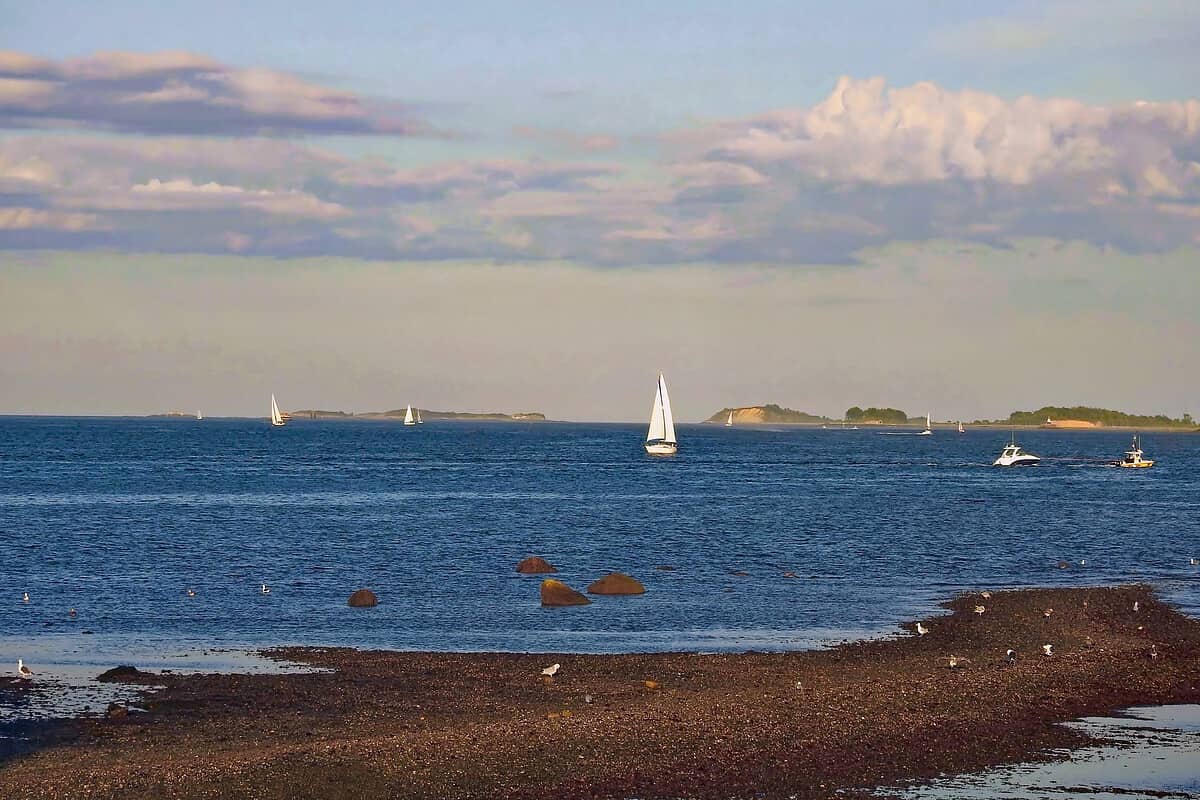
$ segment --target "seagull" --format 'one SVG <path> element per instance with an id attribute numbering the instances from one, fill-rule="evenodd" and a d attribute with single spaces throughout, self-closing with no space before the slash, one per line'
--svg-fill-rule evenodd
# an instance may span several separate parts
<path id="1" fill-rule="evenodd" d="M 68 616 L 71 618 L 76 618 L 77 614 L 76 610 L 74 608 L 70 608 L 68 612 Z"/>
<path id="2" fill-rule="evenodd" d="M 31 678 L 33 674 L 31 670 L 24 664 L 22 659 L 18 659 L 17 673 L 21 679 L 27 679 Z"/>
<path id="3" fill-rule="evenodd" d="M 916 625 L 916 631 L 918 634 L 923 636 L 929 632 L 929 628 L 925 627 L 920 621 Z"/>
<path id="4" fill-rule="evenodd" d="M 265 595 L 270 594 L 271 590 L 264 582 L 260 589 L 261 594 Z"/>
<path id="5" fill-rule="evenodd" d="M 1043 617 L 1047 619 L 1051 617 L 1053 613 L 1053 609 L 1048 607 L 1043 612 Z"/>
<path id="6" fill-rule="evenodd" d="M 1042 651 L 1045 656 L 1053 656 L 1052 648 L 1052 644 L 1042 644 Z"/>
<path id="7" fill-rule="evenodd" d="M 1135 601 L 1133 605 L 1133 611 L 1138 613 L 1139 609 L 1139 605 L 1140 607 L 1139 601 Z"/>
<path id="8" fill-rule="evenodd" d="M 28 592 L 27 591 L 23 593 L 23 603 L 28 604 L 30 601 L 30 597 Z"/>
<path id="9" fill-rule="evenodd" d="M 1192 556 L 1189 560 L 1189 565 L 1196 566 L 1200 565 L 1200 559 Z"/>
<path id="10" fill-rule="evenodd" d="M 980 596 L 984 599 L 990 599 L 991 595 L 990 591 L 983 591 Z"/>
<path id="11" fill-rule="evenodd" d="M 1011 666 L 1015 665 L 1016 659 L 1016 651 L 1010 647 L 1006 652 L 1006 656 L 1005 660 L 1007 664 Z"/>
<path id="12" fill-rule="evenodd" d="M 985 606 L 981 605 L 976 605 L 974 608 L 974 613 L 978 615 L 982 615 L 986 611 Z"/>
<path id="13" fill-rule="evenodd" d="M 949 655 L 949 666 L 952 670 L 958 667 L 960 663 L 964 663 L 967 659 L 961 659 L 954 655 Z"/>
<path id="14" fill-rule="evenodd" d="M 541 672 L 542 675 L 552 677 L 558 672 L 560 668 L 560 664 L 556 663 L 543 669 Z"/>
<path id="15" fill-rule="evenodd" d="M 187 597 L 191 598 L 196 596 L 196 593 L 194 589 L 188 588 L 186 592 Z"/>
<path id="16" fill-rule="evenodd" d="M 1149 658 L 1152 660 L 1157 660 L 1160 654 L 1157 652 L 1156 645 L 1152 643 L 1149 653 Z"/>
<path id="17" fill-rule="evenodd" d="M 1086 565 L 1086 560 L 1082 559 L 1081 559 L 1079 563 L 1081 567 Z"/>

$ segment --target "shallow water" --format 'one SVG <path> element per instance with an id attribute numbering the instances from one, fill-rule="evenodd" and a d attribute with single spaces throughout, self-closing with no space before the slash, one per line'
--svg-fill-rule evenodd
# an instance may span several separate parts
<path id="1" fill-rule="evenodd" d="M 1147 433 L 1143 445 L 1159 464 L 1150 470 L 1119 470 L 1100 463 L 1119 456 L 1130 438 L 1125 433 L 1029 431 L 1019 437 L 1026 448 L 1048 458 L 1037 468 L 1010 470 L 988 467 L 1008 435 L 1000 430 L 939 431 L 932 437 L 878 435 L 880 431 L 682 426 L 680 455 L 656 461 L 640 452 L 642 426 L 569 424 L 305 422 L 274 429 L 260 421 L 30 418 L 0 419 L 0 662 L 36 659 L 43 637 L 78 637 L 79 647 L 147 654 L 294 643 L 439 650 L 585 651 L 795 649 L 890 631 L 960 589 L 1150 581 L 1192 614 L 1200 610 L 1200 570 L 1187 564 L 1200 550 L 1200 435 Z M 544 556 L 578 589 L 610 570 L 628 571 L 648 586 L 645 596 L 599 599 L 588 607 L 541 609 L 537 577 L 516 575 L 515 562 L 530 553 Z M 373 588 L 382 600 L 375 609 L 349 610 L 345 598 L 361 585 Z"/>
<path id="2" fill-rule="evenodd" d="M 1155 798 L 1200 798 L 1200 705 L 1177 705 L 1130 709 L 1125 716 L 1112 718 L 1089 718 L 1068 724 L 1106 743 L 1058 754 L 1067 759 L 1043 764 L 1022 764 L 991 770 L 976 775 L 958 776 L 907 789 L 881 788 L 880 795 L 915 800 L 1040 800 L 1044 798 L 1096 798 L 1100 800 L 1151 800 Z"/>

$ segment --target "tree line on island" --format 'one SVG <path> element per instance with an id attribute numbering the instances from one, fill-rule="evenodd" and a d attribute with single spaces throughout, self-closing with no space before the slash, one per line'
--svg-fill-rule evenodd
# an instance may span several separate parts
<path id="1" fill-rule="evenodd" d="M 1014 411 L 1004 420 L 972 420 L 969 425 L 1005 425 L 1026 426 L 1055 425 L 1067 422 L 1086 423 L 1086 427 L 1196 428 L 1196 423 L 1187 412 L 1179 418 L 1172 418 L 1164 414 L 1140 415 L 1107 409 L 1082 406 L 1068 407 L 1046 406 L 1034 411 Z M 843 422 L 857 424 L 892 425 L 924 424 L 924 415 L 911 416 L 903 410 L 889 407 L 849 407 L 841 420 L 783 407 L 776 404 L 768 404 L 760 406 L 726 407 L 713 414 L 705 422 L 724 423 L 732 416 L 734 424 L 826 424 Z"/>

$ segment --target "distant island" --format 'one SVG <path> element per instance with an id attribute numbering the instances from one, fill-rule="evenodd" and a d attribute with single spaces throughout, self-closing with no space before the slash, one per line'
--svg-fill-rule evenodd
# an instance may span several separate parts
<path id="1" fill-rule="evenodd" d="M 461 412 L 418 409 L 423 420 L 475 420 L 498 421 L 546 421 L 545 415 L 540 412 L 522 412 L 510 414 L 495 412 Z M 401 420 L 405 417 L 406 409 L 395 409 L 386 411 L 354 413 L 314 409 L 304 409 L 289 412 L 291 418 L 297 420 L 355 420 L 359 419 L 378 420 Z"/>
<path id="2" fill-rule="evenodd" d="M 1193 428 L 1197 425 L 1190 415 L 1185 412 L 1180 419 L 1174 419 L 1164 414 L 1152 415 L 1136 415 L 1113 410 L 1080 406 L 1072 407 L 1053 407 L 1047 406 L 1034 411 L 1017 411 L 1012 413 L 1004 424 L 1058 428 L 1126 427 L 1133 428 Z"/>
<path id="3" fill-rule="evenodd" d="M 704 422 L 713 423 L 723 423 L 727 421 L 732 411 L 733 417 L 733 422 L 737 424 L 768 424 L 791 423 L 813 424 L 831 422 L 830 418 L 782 407 L 776 404 L 766 404 L 768 405 L 720 409 Z"/>

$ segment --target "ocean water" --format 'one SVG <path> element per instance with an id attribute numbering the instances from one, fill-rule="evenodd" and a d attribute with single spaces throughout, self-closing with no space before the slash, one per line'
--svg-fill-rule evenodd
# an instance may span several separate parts
<path id="1" fill-rule="evenodd" d="M 1200 434 L 1146 432 L 1142 442 L 1155 468 L 1125 471 L 1107 466 L 1130 441 L 1126 432 L 1024 431 L 1019 441 L 1047 461 L 1031 469 L 989 467 L 1008 436 L 1001 430 L 938 431 L 931 437 L 800 427 L 681 426 L 679 456 L 653 460 L 640 450 L 645 426 L 609 424 L 428 422 L 415 428 L 380 422 L 296 422 L 279 429 L 258 420 L 0 418 L 0 664 L 24 654 L 111 664 L 123 654 L 177 653 L 283 644 L 446 650 L 579 651 L 795 649 L 888 632 L 961 589 L 1150 582 L 1191 614 L 1200 612 L 1200 570 L 1187 562 L 1200 554 Z M 591 606 L 544 610 L 538 603 L 539 577 L 515 574 L 516 562 L 535 553 L 559 567 L 557 577 L 578 588 L 615 569 L 646 583 L 642 597 L 598 597 Z M 381 597 L 376 609 L 349 609 L 347 596 L 365 586 Z"/>

